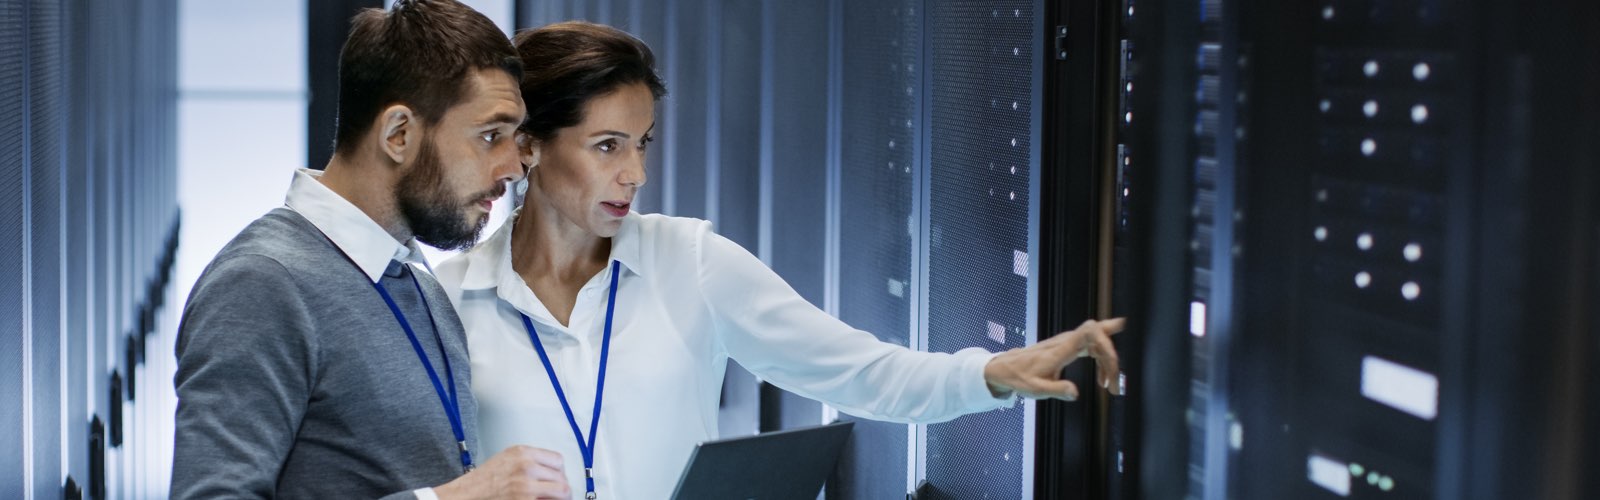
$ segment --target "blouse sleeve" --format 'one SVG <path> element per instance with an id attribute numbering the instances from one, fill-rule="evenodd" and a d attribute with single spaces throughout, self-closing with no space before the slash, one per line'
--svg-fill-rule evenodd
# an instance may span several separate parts
<path id="1" fill-rule="evenodd" d="M 995 355 L 975 347 L 952 353 L 927 353 L 880 341 L 871 334 L 853 328 L 809 303 L 768 267 L 737 244 L 711 231 L 707 222 L 699 227 L 697 262 L 701 289 L 725 351 L 746 369 L 781 388 L 829 404 L 843 412 L 863 418 L 906 423 L 936 423 L 963 415 L 1012 405 L 1012 396 L 992 396 L 983 377 L 984 366 Z"/>

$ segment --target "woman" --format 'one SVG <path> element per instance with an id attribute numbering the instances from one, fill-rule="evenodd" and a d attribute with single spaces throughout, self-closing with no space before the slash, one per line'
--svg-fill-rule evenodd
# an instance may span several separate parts
<path id="1" fill-rule="evenodd" d="M 1065 364 L 1085 354 L 1099 359 L 1103 387 L 1116 376 L 1116 356 L 1107 336 L 1121 329 L 1121 320 L 1093 322 L 1030 347 L 996 355 L 974 348 L 951 354 L 917 352 L 877 340 L 812 306 L 746 250 L 714 233 L 707 221 L 631 212 L 631 203 L 646 178 L 644 163 L 654 124 L 654 104 L 665 94 L 648 47 L 630 35 L 606 26 L 571 21 L 517 34 L 515 43 L 527 69 L 520 86 L 530 114 L 518 137 L 529 172 L 525 204 L 511 221 L 477 247 L 438 267 L 438 277 L 450 294 L 468 334 L 483 448 L 490 453 L 517 443 L 561 452 L 571 485 L 608 498 L 663 498 L 669 495 L 694 445 L 717 436 L 719 395 L 727 359 L 732 358 L 764 380 L 860 417 L 901 422 L 935 422 L 1010 405 L 1014 395 L 1074 399 L 1077 389 L 1056 376 Z"/>

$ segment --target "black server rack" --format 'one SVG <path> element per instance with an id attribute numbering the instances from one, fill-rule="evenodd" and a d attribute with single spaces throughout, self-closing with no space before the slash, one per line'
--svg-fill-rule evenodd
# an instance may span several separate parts
<path id="1" fill-rule="evenodd" d="M 1041 338 L 1076 328 L 1085 320 L 1126 316 L 1132 244 L 1128 237 L 1128 199 L 1139 188 L 1130 182 L 1134 170 L 1125 142 L 1133 114 L 1126 97 L 1133 88 L 1126 72 L 1131 46 L 1126 37 L 1133 3 L 1121 0 L 1045 3 L 1043 16 L 1047 29 L 1043 35 L 1044 92 L 1041 115 L 1043 130 L 1040 195 L 1038 332 Z M 1126 397 L 1099 390 L 1095 364 L 1087 360 L 1069 365 L 1062 374 L 1080 388 L 1081 399 L 1072 402 L 1042 401 L 1037 404 L 1033 492 L 1035 498 L 1112 499 L 1125 496 L 1121 484 L 1125 469 Z M 1119 351 L 1137 348 L 1140 340 L 1135 334 L 1113 337 Z M 1136 360 L 1123 355 L 1123 373 L 1137 372 Z M 1126 390 L 1125 378 L 1118 378 L 1119 389 Z"/>
<path id="2" fill-rule="evenodd" d="M 1600 118 L 1594 6 L 1578 2 L 1374 1 L 1267 2 L 1242 0 L 1144 2 L 1132 28 L 1136 45 L 1134 108 L 1154 121 L 1134 122 L 1129 153 L 1140 159 L 1141 186 L 1166 198 L 1134 203 L 1135 240 L 1142 243 L 1136 324 L 1148 335 L 1138 416 L 1140 471 L 1130 477 L 1147 497 L 1170 498 L 1584 498 L 1595 495 L 1593 433 L 1596 344 L 1590 308 L 1595 296 L 1595 145 Z"/>

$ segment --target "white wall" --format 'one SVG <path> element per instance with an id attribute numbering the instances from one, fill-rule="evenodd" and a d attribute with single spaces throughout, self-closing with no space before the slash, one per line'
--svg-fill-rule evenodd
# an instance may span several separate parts
<path id="1" fill-rule="evenodd" d="M 181 0 L 180 5 L 179 74 L 179 202 L 183 212 L 181 241 L 174 281 L 179 305 L 187 300 L 188 290 L 216 252 L 248 223 L 281 203 L 295 169 L 302 167 L 306 154 L 306 25 L 304 0 Z"/>

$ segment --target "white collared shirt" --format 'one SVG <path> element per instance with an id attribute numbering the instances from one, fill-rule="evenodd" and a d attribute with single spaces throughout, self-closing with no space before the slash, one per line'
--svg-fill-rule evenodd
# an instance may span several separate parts
<path id="1" fill-rule="evenodd" d="M 425 270 L 428 266 L 414 238 L 402 244 L 358 207 L 324 185 L 319 179 L 323 172 L 310 169 L 297 169 L 286 197 L 285 206 L 305 218 L 333 242 L 336 247 L 347 256 L 375 283 L 379 281 L 391 260 L 421 265 Z"/>
<path id="2" fill-rule="evenodd" d="M 669 497 L 695 444 L 718 437 L 718 406 L 726 362 L 731 357 L 759 377 L 789 391 L 825 402 L 853 416 L 900 422 L 934 422 L 1010 405 L 1013 398 L 992 396 L 981 372 L 993 355 L 975 347 L 952 354 L 915 352 L 852 328 L 810 304 L 747 250 L 713 232 L 710 223 L 702 220 L 630 213 L 612 241 L 611 258 L 621 265 L 594 469 L 599 498 L 644 499 Z M 610 265 L 589 280 L 579 293 L 567 327 L 559 324 L 511 266 L 509 222 L 474 249 L 441 264 L 436 274 L 455 305 L 467 333 L 482 446 L 487 457 L 517 443 L 561 452 L 575 499 L 584 491 L 584 467 L 577 441 L 521 319 L 525 313 L 536 328 L 578 424 L 587 437 L 592 417 L 611 272 Z"/>
<path id="3" fill-rule="evenodd" d="M 414 273 L 418 271 L 417 266 L 428 270 L 428 265 L 414 238 L 402 244 L 363 211 L 320 182 L 321 170 L 297 169 L 286 197 L 285 206 L 308 220 L 375 283 L 379 281 L 392 260 L 412 265 Z M 412 491 L 420 500 L 439 500 L 431 487 Z"/>

